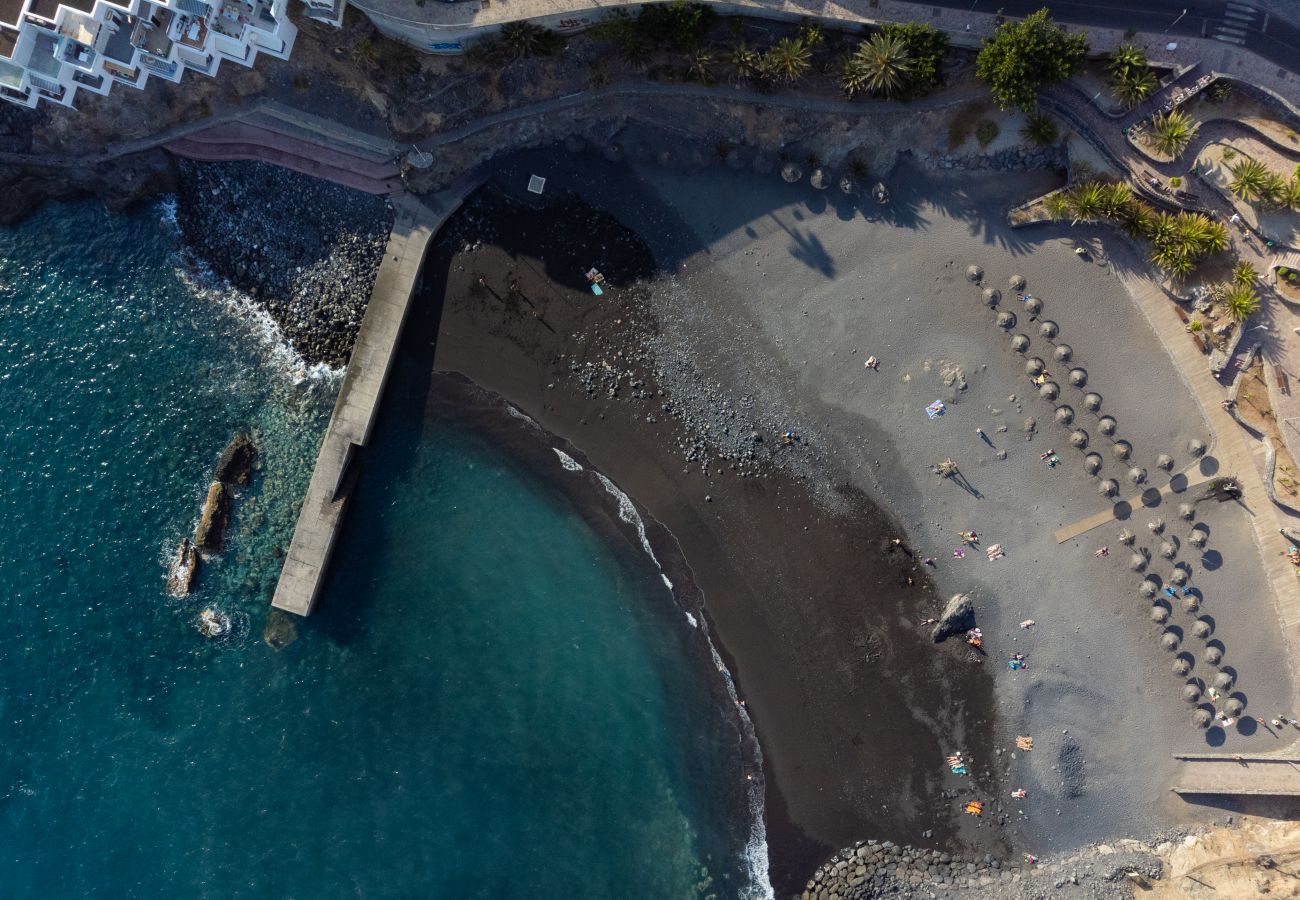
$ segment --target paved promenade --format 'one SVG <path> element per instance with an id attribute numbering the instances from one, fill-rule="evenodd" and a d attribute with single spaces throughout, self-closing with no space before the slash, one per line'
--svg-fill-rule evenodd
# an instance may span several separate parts
<path id="1" fill-rule="evenodd" d="M 1180 761 L 1179 771 L 1174 780 L 1173 791 L 1180 794 L 1224 795 L 1291 796 L 1300 795 L 1300 761 L 1293 756 L 1224 755 L 1220 754 L 1179 754 L 1174 757 Z"/>
<path id="2" fill-rule="evenodd" d="M 311 614 L 320 593 L 357 471 L 359 452 L 368 442 L 411 300 L 417 287 L 428 242 L 478 182 L 465 181 L 429 198 L 423 203 L 407 196 L 395 199 L 396 218 L 376 281 L 318 457 L 272 602 L 274 607 L 303 616 Z"/>

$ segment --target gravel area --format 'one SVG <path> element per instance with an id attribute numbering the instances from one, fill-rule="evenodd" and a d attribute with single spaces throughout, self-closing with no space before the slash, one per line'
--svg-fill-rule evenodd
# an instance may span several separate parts
<path id="1" fill-rule="evenodd" d="M 393 210 L 386 200 L 259 162 L 198 163 L 179 159 L 178 223 L 193 254 L 217 275 L 261 302 L 299 354 L 310 364 L 345 365 L 364 314 L 394 218 Z"/>

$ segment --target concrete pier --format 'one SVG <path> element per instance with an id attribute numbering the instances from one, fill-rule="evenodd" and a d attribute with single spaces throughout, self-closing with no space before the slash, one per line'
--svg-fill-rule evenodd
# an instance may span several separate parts
<path id="1" fill-rule="evenodd" d="M 465 183 L 434 196 L 427 204 L 406 195 L 394 200 L 396 218 L 305 497 L 272 602 L 273 607 L 303 616 L 311 614 L 318 598 L 356 476 L 358 453 L 368 442 L 409 307 L 418 283 L 428 242 L 475 185 Z"/>

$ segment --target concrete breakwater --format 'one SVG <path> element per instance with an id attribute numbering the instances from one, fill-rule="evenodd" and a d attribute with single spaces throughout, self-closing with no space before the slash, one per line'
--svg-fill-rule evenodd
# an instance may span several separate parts
<path id="1" fill-rule="evenodd" d="M 353 349 L 334 409 L 326 431 L 272 601 L 274 608 L 304 616 L 311 614 L 319 594 L 355 478 L 358 451 L 368 442 L 411 300 L 417 286 L 429 240 L 479 182 L 464 180 L 422 202 L 408 196 L 395 200 L 396 218 Z"/>

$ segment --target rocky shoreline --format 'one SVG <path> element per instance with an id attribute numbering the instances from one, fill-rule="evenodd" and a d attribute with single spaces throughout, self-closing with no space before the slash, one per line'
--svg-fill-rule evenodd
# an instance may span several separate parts
<path id="1" fill-rule="evenodd" d="M 1035 900 L 1046 897 L 1127 900 L 1133 896 L 1133 886 L 1145 884 L 1162 877 L 1165 867 L 1152 846 L 1131 840 L 1099 846 L 1063 858 L 1010 866 L 987 854 L 979 860 L 964 859 L 944 852 L 897 845 L 890 841 L 866 840 L 842 850 L 816 871 L 799 900 L 861 900 L 884 897 L 966 900 L 973 897 L 1013 900 Z"/>
<path id="2" fill-rule="evenodd" d="M 386 200 L 258 162 L 198 163 L 182 160 L 176 162 L 179 173 L 177 222 L 188 245 L 199 261 L 238 289 L 247 292 L 271 315 L 293 347 L 309 364 L 346 365 L 374 283 L 395 214 Z"/>

